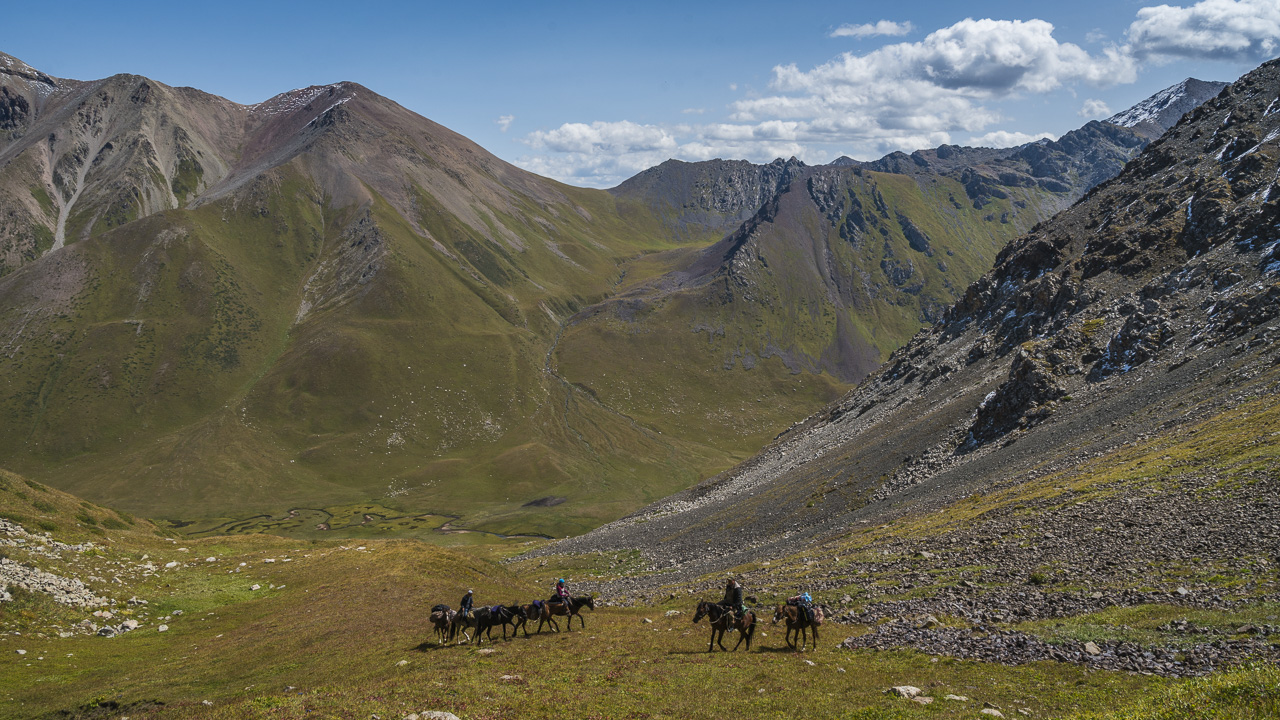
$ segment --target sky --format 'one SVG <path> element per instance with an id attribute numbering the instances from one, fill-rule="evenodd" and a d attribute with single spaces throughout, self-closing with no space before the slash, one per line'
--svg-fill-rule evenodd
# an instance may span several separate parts
<path id="1" fill-rule="evenodd" d="M 53 76 L 86 80 L 133 72 L 173 86 L 192 86 L 248 105 L 298 87 L 349 79 L 468 137 L 508 162 L 570 184 L 606 188 L 666 160 L 747 159 L 758 163 L 793 156 L 815 165 L 846 155 L 861 160 L 948 143 L 1002 148 L 1054 136 L 1124 109 L 1187 77 L 1229 82 L 1280 53 L 1280 0 L 1206 0 L 1168 4 L 1130 0 L 1057 2 L 792 2 L 499 3 L 491 2 L 249 2 L 187 3 L 62 0 L 56 13 L 36 3 L 14 3 L 0 25 L 0 49 Z"/>

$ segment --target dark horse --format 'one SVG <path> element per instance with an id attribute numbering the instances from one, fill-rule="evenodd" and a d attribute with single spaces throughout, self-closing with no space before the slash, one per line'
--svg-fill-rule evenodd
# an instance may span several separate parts
<path id="1" fill-rule="evenodd" d="M 773 620 L 773 625 L 785 618 L 787 630 L 785 636 L 785 640 L 790 647 L 795 648 L 795 637 L 801 638 L 800 650 L 803 651 L 807 645 L 807 630 L 812 630 L 815 650 L 818 642 L 818 628 L 823 620 L 823 613 L 819 606 L 813 606 L 813 618 L 811 622 L 808 616 L 800 607 L 790 604 L 783 604 L 776 607 Z"/>
<path id="2" fill-rule="evenodd" d="M 482 607 L 474 611 L 476 626 L 475 638 L 478 645 L 482 642 L 486 633 L 490 642 L 492 642 L 492 626 L 502 626 L 503 640 L 507 640 L 506 631 L 507 625 L 515 622 L 513 613 L 509 607 L 500 606 Z"/>
<path id="3" fill-rule="evenodd" d="M 529 637 L 526 625 L 528 617 L 525 612 L 525 608 L 516 604 L 504 607 L 506 619 L 503 621 L 504 625 L 503 631 L 505 640 L 505 626 L 508 624 L 512 626 L 512 637 L 515 637 L 518 630 L 524 627 L 525 636 Z"/>
<path id="4" fill-rule="evenodd" d="M 566 607 L 566 603 L 550 602 L 545 603 L 546 610 L 544 614 L 548 612 L 552 616 L 568 616 L 568 629 L 572 630 L 572 619 L 577 616 L 585 630 L 585 619 L 579 614 L 583 607 L 595 610 L 594 596 L 580 596 L 570 598 Z"/>
<path id="5" fill-rule="evenodd" d="M 756 622 L 756 614 L 748 609 L 743 616 L 735 622 L 732 611 L 719 604 L 703 601 L 698 604 L 696 612 L 693 618 L 693 623 L 698 623 L 704 616 L 708 617 L 711 630 L 711 638 L 708 648 L 708 652 L 713 652 L 714 646 L 718 644 L 722 651 L 727 651 L 722 642 L 723 634 L 728 630 L 737 630 L 740 637 L 732 650 L 737 651 L 739 645 L 745 640 L 747 644 L 746 648 L 749 653 Z"/>

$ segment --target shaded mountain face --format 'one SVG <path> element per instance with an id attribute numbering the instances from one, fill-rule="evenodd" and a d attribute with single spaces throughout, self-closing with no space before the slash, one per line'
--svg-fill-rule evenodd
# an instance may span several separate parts
<path id="1" fill-rule="evenodd" d="M 1001 250 L 993 269 L 969 287 L 941 319 L 894 353 L 886 364 L 843 399 L 798 425 L 749 461 L 698 486 L 553 549 L 559 553 L 645 547 L 652 567 L 690 577 L 796 551 L 816 541 L 847 536 L 851 528 L 877 526 L 906 515 L 959 506 L 964 498 L 1046 479 L 1127 447 L 1195 444 L 1194 434 L 1238 413 L 1242 403 L 1272 414 L 1277 383 L 1280 294 L 1280 61 L 1270 62 L 1228 87 L 1145 149 L 1118 177 L 1093 189 L 1080 203 Z M 1152 449 L 1137 455 L 1163 468 L 1175 460 Z"/>

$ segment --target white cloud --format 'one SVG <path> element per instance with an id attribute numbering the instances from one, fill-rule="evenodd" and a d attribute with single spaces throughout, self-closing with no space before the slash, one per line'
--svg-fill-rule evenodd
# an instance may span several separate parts
<path id="1" fill-rule="evenodd" d="M 515 119 L 515 115 L 502 115 L 496 120 L 496 124 L 498 124 L 502 132 L 506 132 Z"/>
<path id="2" fill-rule="evenodd" d="M 934 32 L 920 42 L 889 45 L 861 56 L 849 53 L 809 71 L 801 71 L 794 65 L 775 67 L 773 86 L 780 91 L 831 92 L 842 87 L 864 88 L 876 84 L 891 84 L 896 81 L 920 81 L 937 87 L 984 96 L 1023 92 L 1048 92 L 1068 82 L 1083 81 L 1101 85 L 1130 81 L 1135 77 L 1135 64 L 1117 48 L 1109 48 L 1095 57 L 1072 43 L 1059 43 L 1053 36 L 1053 25 L 1043 20 L 1016 21 L 967 19 Z"/>
<path id="3" fill-rule="evenodd" d="M 537 149 L 545 148 L 557 152 L 587 154 L 616 154 L 674 150 L 678 144 L 671 134 L 658 126 L 637 124 L 626 120 L 617 122 L 567 123 L 553 130 L 532 132 L 527 139 L 528 144 Z"/>
<path id="4" fill-rule="evenodd" d="M 1102 100 L 1090 98 L 1085 100 L 1082 107 L 1077 113 L 1081 118 L 1092 119 L 1111 116 L 1112 112 L 1108 105 Z"/>
<path id="5" fill-rule="evenodd" d="M 908 34 L 914 30 L 912 23 L 908 22 L 899 23 L 887 20 L 881 20 L 871 24 L 846 24 L 842 25 L 830 33 L 828 37 L 855 37 L 859 38 L 873 36 L 900 36 Z"/>
<path id="6" fill-rule="evenodd" d="M 701 115 L 706 112 L 705 108 L 686 108 L 680 111 L 683 114 L 690 114 Z"/>
<path id="7" fill-rule="evenodd" d="M 1050 133 L 1031 134 L 1020 132 L 1001 131 L 990 132 L 980 136 L 972 137 L 968 144 L 974 147 L 1005 148 L 1015 147 L 1039 140 L 1046 139 L 1053 140 L 1057 137 Z"/>
<path id="8" fill-rule="evenodd" d="M 1139 59 L 1195 58 L 1253 63 L 1275 56 L 1280 50 L 1280 4 L 1274 0 L 1203 0 L 1189 7 L 1163 5 L 1141 8 L 1127 32 L 1130 52 Z"/>

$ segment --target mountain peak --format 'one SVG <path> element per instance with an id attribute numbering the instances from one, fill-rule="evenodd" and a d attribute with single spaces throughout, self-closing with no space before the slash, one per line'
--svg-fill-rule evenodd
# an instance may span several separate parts
<path id="1" fill-rule="evenodd" d="M 1193 78 L 1188 78 L 1179 83 L 1164 89 L 1130 108 L 1108 118 L 1106 122 L 1130 128 L 1149 122 L 1159 126 L 1161 130 L 1167 130 L 1177 123 L 1183 115 L 1218 94 L 1228 83 L 1203 81 Z"/>
<path id="2" fill-rule="evenodd" d="M 41 84 L 50 88 L 57 87 L 58 83 L 56 79 L 36 69 L 19 59 L 4 52 L 0 52 L 0 75 L 11 75 L 32 82 Z"/>

